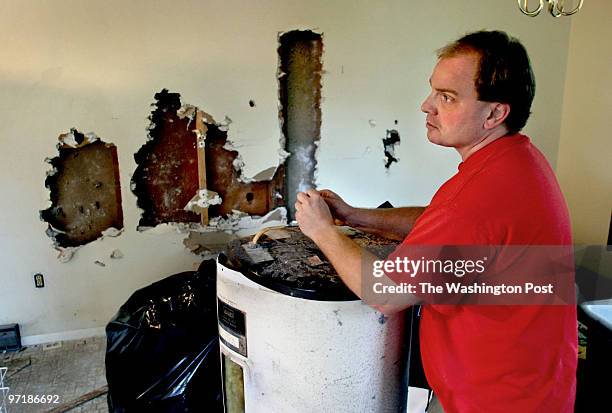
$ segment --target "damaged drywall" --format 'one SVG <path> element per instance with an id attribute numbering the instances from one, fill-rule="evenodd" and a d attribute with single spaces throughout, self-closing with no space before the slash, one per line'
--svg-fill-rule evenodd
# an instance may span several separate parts
<path id="1" fill-rule="evenodd" d="M 285 208 L 279 207 L 260 217 L 256 217 L 248 215 L 246 213 L 235 210 L 230 214 L 225 217 L 218 217 L 211 219 L 209 228 L 191 228 L 189 235 L 183 242 L 186 247 L 193 253 L 202 256 L 206 259 L 215 258 L 217 254 L 225 249 L 227 244 L 238 237 L 252 235 L 258 231 L 265 227 L 275 227 L 279 225 L 286 225 L 287 221 Z"/>
<path id="2" fill-rule="evenodd" d="M 274 226 L 281 224 L 285 224 L 287 221 L 287 213 L 285 208 L 279 207 L 269 212 L 263 216 L 252 216 L 248 215 L 243 212 L 235 210 L 226 217 L 217 217 L 212 219 L 210 225 L 219 230 L 232 232 L 240 236 L 249 234 L 253 234 L 263 227 Z"/>
<path id="3" fill-rule="evenodd" d="M 199 189 L 197 161 L 197 134 L 189 127 L 190 117 L 182 117 L 177 113 L 181 108 L 180 95 L 164 89 L 155 95 L 154 109 L 149 118 L 151 122 L 149 127 L 148 140 L 134 156 L 137 167 L 132 178 L 131 188 L 137 199 L 137 206 L 143 210 L 138 228 L 153 227 L 161 223 L 180 222 L 200 222 L 200 215 L 183 209 Z"/>
<path id="4" fill-rule="evenodd" d="M 217 193 L 206 189 L 200 189 L 196 194 L 187 204 L 184 208 L 185 210 L 194 212 L 200 214 L 205 210 L 206 210 L 212 205 L 217 205 L 221 204 L 222 200 Z"/>
<path id="5" fill-rule="evenodd" d="M 138 229 L 153 227 L 163 223 L 200 223 L 202 213 L 207 215 L 202 224 L 208 225 L 208 217 L 214 218 L 229 217 L 236 210 L 249 215 L 264 215 L 278 207 L 284 206 L 284 170 L 282 166 L 269 169 L 248 180 L 242 174 L 242 161 L 238 153 L 227 139 L 227 131 L 232 120 L 226 116 L 223 123 L 216 122 L 213 117 L 192 105 L 182 105 L 179 93 L 171 93 L 164 89 L 155 95 L 155 108 L 150 117 L 149 139 L 135 155 L 138 166 L 132 179 L 132 190 L 138 198 L 138 205 L 143 211 Z"/>
<path id="6" fill-rule="evenodd" d="M 57 147 L 59 155 L 46 161 L 53 167 L 47 174 L 45 185 L 50 191 L 51 207 L 40 212 L 40 217 L 49 224 L 47 234 L 53 238 L 55 246 L 60 252 L 59 259 L 63 262 L 70 260 L 76 247 L 86 244 L 105 235 L 112 235 L 107 232 L 112 229 L 118 235 L 123 227 L 123 220 L 117 151 L 116 146 L 102 141 L 93 133 L 84 134 L 72 128 L 71 131 L 60 135 Z"/>
<path id="7" fill-rule="evenodd" d="M 205 148 L 207 189 L 217 194 L 223 201 L 219 204 L 210 204 L 209 209 L 209 217 L 221 217 L 230 214 L 235 210 L 251 215 L 264 215 L 274 209 L 285 205 L 284 179 L 285 169 L 282 164 L 277 168 L 267 170 L 257 175 L 256 179 L 265 178 L 261 180 L 250 180 L 249 182 L 242 176 L 241 169 L 242 162 L 237 151 L 231 147 L 227 140 L 227 132 L 215 124 L 206 124 L 207 129 Z"/>
<path id="8" fill-rule="evenodd" d="M 386 135 L 383 139 L 384 152 L 385 160 L 385 168 L 389 168 L 391 164 L 399 161 L 395 154 L 396 145 L 400 145 L 400 137 L 399 133 L 396 129 L 386 130 Z M 394 122 L 397 124 L 397 121 Z"/>
<path id="9" fill-rule="evenodd" d="M 193 253 L 197 255 L 201 255 L 207 258 L 216 258 L 217 254 L 224 251 L 228 243 L 238 238 L 236 234 L 221 231 L 207 232 L 201 232 L 191 231 L 188 237 L 183 240 L 183 244 Z"/>
<path id="10" fill-rule="evenodd" d="M 279 34 L 279 74 L 280 119 L 282 126 L 282 133 L 285 139 L 284 149 L 290 154 L 285 163 L 286 169 L 285 182 L 287 193 L 287 204 L 290 220 L 295 216 L 295 205 L 297 192 L 302 191 L 315 187 L 315 177 L 316 163 L 315 154 L 320 137 L 321 123 L 321 92 L 322 58 L 323 48 L 322 35 L 309 30 L 296 30 Z"/>

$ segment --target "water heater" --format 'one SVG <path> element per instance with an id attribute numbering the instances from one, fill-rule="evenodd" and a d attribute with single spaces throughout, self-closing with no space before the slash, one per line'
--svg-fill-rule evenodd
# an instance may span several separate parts
<path id="1" fill-rule="evenodd" d="M 285 235 L 260 240 L 256 254 L 249 252 L 248 240 L 237 240 L 217 259 L 217 289 L 219 330 L 222 364 L 224 407 L 226 413 L 245 413 L 398 412 L 406 405 L 402 382 L 405 364 L 403 350 L 404 317 L 399 314 L 387 317 L 361 302 L 341 281 L 317 247 L 296 228 L 283 230 Z M 389 248 L 366 234 L 352 233 L 352 237 L 364 246 Z"/>

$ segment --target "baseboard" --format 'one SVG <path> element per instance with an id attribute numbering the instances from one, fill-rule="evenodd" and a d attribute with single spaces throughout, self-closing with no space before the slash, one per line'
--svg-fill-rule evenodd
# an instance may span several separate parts
<path id="1" fill-rule="evenodd" d="M 105 327 L 98 327 L 96 328 L 92 328 L 68 331 L 48 334 L 25 336 L 21 337 L 21 342 L 23 346 L 29 346 L 46 343 L 70 340 L 76 340 L 85 338 L 105 336 Z"/>

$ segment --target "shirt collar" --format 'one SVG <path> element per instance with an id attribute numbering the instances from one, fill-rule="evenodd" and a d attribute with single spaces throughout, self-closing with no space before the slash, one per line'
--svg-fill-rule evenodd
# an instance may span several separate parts
<path id="1" fill-rule="evenodd" d="M 488 160 L 493 154 L 498 153 L 509 147 L 528 139 L 525 135 L 517 133 L 518 134 L 506 135 L 490 143 L 469 156 L 468 159 L 462 162 L 458 165 L 458 169 L 460 172 L 464 172 L 478 168 Z"/>

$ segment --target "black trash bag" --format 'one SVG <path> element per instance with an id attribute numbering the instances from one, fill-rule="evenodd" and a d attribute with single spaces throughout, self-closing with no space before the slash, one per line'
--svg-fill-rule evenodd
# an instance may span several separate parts
<path id="1" fill-rule="evenodd" d="M 202 262 L 197 272 L 185 272 L 173 275 L 135 292 L 121 308 L 107 326 L 106 374 L 109 387 L 108 402 L 110 412 L 223 412 L 216 307 L 216 264 L 213 259 Z"/>

